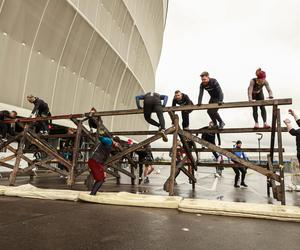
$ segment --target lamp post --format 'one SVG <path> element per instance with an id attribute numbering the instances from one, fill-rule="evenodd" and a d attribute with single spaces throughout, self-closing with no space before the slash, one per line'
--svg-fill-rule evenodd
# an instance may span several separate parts
<path id="1" fill-rule="evenodd" d="M 261 164 L 261 151 L 260 153 L 261 145 L 261 141 L 263 137 L 263 134 L 261 133 L 256 133 L 258 136 L 258 140 L 259 154 L 259 164 Z"/>

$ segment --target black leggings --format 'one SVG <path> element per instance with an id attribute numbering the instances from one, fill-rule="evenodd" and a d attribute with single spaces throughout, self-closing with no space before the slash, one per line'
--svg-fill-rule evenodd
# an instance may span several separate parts
<path id="1" fill-rule="evenodd" d="M 183 129 L 188 128 L 189 126 L 189 112 L 185 111 L 180 112 L 182 113 L 182 125 Z"/>
<path id="2" fill-rule="evenodd" d="M 264 97 L 263 91 L 260 92 L 256 94 L 253 94 L 252 97 L 253 100 L 262 100 L 266 99 Z M 267 119 L 267 115 L 265 106 L 260 106 L 261 114 L 264 124 L 265 123 Z M 253 108 L 253 117 L 256 123 L 258 123 L 258 107 L 256 106 L 254 107 Z"/>
<path id="3" fill-rule="evenodd" d="M 218 111 L 217 107 L 216 109 L 208 109 L 207 112 L 209 116 L 214 124 L 215 125 L 217 125 L 217 121 L 221 124 L 223 121 L 218 112 Z M 211 98 L 209 102 L 210 103 L 218 103 L 223 100 L 213 99 Z"/>
<path id="4" fill-rule="evenodd" d="M 248 170 L 244 167 L 234 167 L 233 169 L 235 173 L 235 185 L 237 185 L 240 175 L 240 171 L 242 175 L 241 178 L 241 183 L 244 183 L 245 178 L 247 171 Z"/>
<path id="5" fill-rule="evenodd" d="M 165 129 L 165 122 L 162 110 L 163 108 L 161 102 L 159 98 L 155 96 L 146 96 L 144 100 L 144 117 L 145 119 L 148 123 L 157 127 L 160 127 L 161 129 Z M 152 119 L 151 116 L 152 112 L 156 112 L 159 122 L 159 123 Z"/>

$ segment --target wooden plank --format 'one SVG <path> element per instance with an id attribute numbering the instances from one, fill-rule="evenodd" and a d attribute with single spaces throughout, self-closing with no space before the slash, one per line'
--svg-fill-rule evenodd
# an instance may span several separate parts
<path id="1" fill-rule="evenodd" d="M 278 155 L 279 162 L 280 168 L 279 167 L 280 171 L 280 196 L 281 204 L 284 205 L 286 204 L 285 194 L 285 190 L 284 171 L 283 161 L 282 144 L 282 139 L 281 126 L 281 122 L 280 109 L 277 109 L 277 128 L 278 146 L 279 150 Z"/>
<path id="2" fill-rule="evenodd" d="M 113 156 L 108 159 L 105 164 L 108 165 L 109 165 L 118 161 L 129 154 L 140 149 L 145 146 L 161 138 L 162 136 L 162 134 L 157 132 L 157 134 L 139 143 L 128 148 Z M 174 132 L 175 130 L 175 128 L 173 127 L 169 127 L 165 132 L 166 134 L 170 134 Z"/>
<path id="3" fill-rule="evenodd" d="M 15 158 L 16 156 L 16 154 L 15 154 L 8 156 L 1 159 L 0 160 L 2 162 L 10 161 L 11 160 Z"/>
<path id="4" fill-rule="evenodd" d="M 79 149 L 81 138 L 82 130 L 83 126 L 82 121 L 80 121 L 77 127 L 76 135 L 75 140 L 73 147 L 73 154 L 72 165 L 69 172 L 68 178 L 67 185 L 70 186 L 74 185 L 75 181 L 75 168 L 76 170 L 79 154 Z"/>
<path id="5" fill-rule="evenodd" d="M 85 128 L 85 126 L 81 126 L 83 127 L 81 128 L 83 133 L 85 134 L 90 141 L 94 144 L 96 143 L 96 138 L 94 138 L 88 130 L 88 129 Z M 79 121 L 75 119 L 71 119 L 71 120 L 74 124 L 78 126 L 79 125 Z"/>
<path id="6" fill-rule="evenodd" d="M 178 115 L 177 114 L 174 118 L 174 122 L 175 130 L 173 134 L 173 143 L 172 150 L 171 165 L 170 169 L 169 186 L 169 195 L 172 196 L 174 195 L 174 188 L 175 176 L 176 168 L 177 152 L 177 148 L 178 144 L 177 141 L 178 137 L 179 121 Z"/>
<path id="7" fill-rule="evenodd" d="M 23 155 L 22 153 L 21 158 L 30 164 L 33 164 L 33 161 L 24 155 L 25 151 L 24 149 L 23 151 Z M 12 147 L 13 146 L 8 145 L 6 148 L 15 154 L 17 154 L 17 150 Z"/>
<path id="8" fill-rule="evenodd" d="M 27 133 L 27 138 L 30 142 L 38 147 L 48 155 L 50 155 L 57 159 L 59 162 L 60 163 L 69 169 L 71 168 L 71 164 L 57 153 L 57 151 L 51 147 L 51 148 L 46 144 L 45 144 L 38 138 L 33 137 L 30 133 Z"/>
<path id="9" fill-rule="evenodd" d="M 9 180 L 9 185 L 11 186 L 15 184 L 17 173 L 19 169 L 19 167 L 21 160 L 21 156 L 23 153 L 23 148 L 25 143 L 26 135 L 27 132 L 29 128 L 28 125 L 26 125 L 22 134 L 23 136 L 21 138 L 20 142 L 18 144 L 18 148 L 16 154 L 15 166 L 14 166 L 13 170 L 10 175 Z"/>
<path id="10" fill-rule="evenodd" d="M 244 148 L 240 149 L 236 148 L 222 148 L 225 150 L 232 152 L 241 152 L 239 151 L 248 152 L 261 152 L 268 153 L 270 152 L 270 148 L 260 148 L 262 149 L 256 148 Z M 151 151 L 154 152 L 171 152 L 171 148 L 151 148 Z M 197 152 L 212 152 L 212 150 L 207 148 L 199 148 L 198 147 Z M 275 147 L 274 152 L 278 152 L 279 149 Z M 191 151 L 191 152 L 195 152 L 192 148 Z M 284 149 L 282 149 L 283 151 L 284 153 Z"/>
<path id="11" fill-rule="evenodd" d="M 266 169 L 252 163 L 248 161 L 246 161 L 238 157 L 234 154 L 217 146 L 197 137 L 186 131 L 181 130 L 180 129 L 178 133 L 182 134 L 189 139 L 191 139 L 200 144 L 227 157 L 244 166 L 254 170 L 277 181 L 280 181 L 280 177 L 272 172 Z"/>
<path id="12" fill-rule="evenodd" d="M 190 132 L 194 134 L 211 133 L 230 133 L 228 134 L 235 133 L 259 133 L 257 132 L 263 133 L 267 133 L 272 132 L 272 129 L 260 128 L 256 129 L 252 128 L 227 128 L 223 129 L 191 129 L 186 131 Z M 157 133 L 157 131 L 116 131 L 111 133 L 114 135 L 124 136 L 135 135 L 153 135 Z M 282 128 L 282 132 L 288 132 L 286 128 Z"/>
<path id="13" fill-rule="evenodd" d="M 23 137 L 23 134 L 21 133 L 17 135 L 8 139 L 7 141 L 1 141 L 0 146 L 0 150 L 1 150 L 6 147 L 13 142 L 17 141 L 22 135 Z"/>

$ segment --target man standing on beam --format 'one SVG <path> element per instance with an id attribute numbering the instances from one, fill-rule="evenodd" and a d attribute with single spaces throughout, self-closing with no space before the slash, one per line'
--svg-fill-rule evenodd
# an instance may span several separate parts
<path id="1" fill-rule="evenodd" d="M 218 103 L 220 106 L 223 102 L 223 100 L 224 96 L 221 88 L 217 80 L 209 77 L 209 73 L 205 71 L 201 73 L 201 79 L 200 90 L 198 100 L 198 105 L 201 105 L 203 97 L 204 89 L 209 93 L 210 97 L 209 103 Z M 225 125 L 225 124 L 220 116 L 218 112 L 218 108 L 214 108 L 216 109 L 208 109 L 207 112 L 214 124 L 214 127 L 219 127 L 217 128 L 223 129 Z M 219 125 L 216 123 L 219 122 Z"/>
<path id="2" fill-rule="evenodd" d="M 142 109 L 141 105 L 140 104 L 140 100 L 144 100 L 143 110 L 144 112 L 144 117 L 146 121 L 150 124 L 155 126 L 158 127 L 164 141 L 167 142 L 168 140 L 167 136 L 165 133 L 165 122 L 163 114 L 163 107 L 165 107 L 167 103 L 168 97 L 168 96 L 159 94 L 154 92 L 149 92 L 144 95 L 142 95 L 136 96 L 136 104 L 138 108 L 138 109 Z M 156 121 L 151 118 L 151 115 L 154 111 L 157 115 L 159 122 Z M 163 104 L 162 105 L 161 100 L 163 100 Z"/>

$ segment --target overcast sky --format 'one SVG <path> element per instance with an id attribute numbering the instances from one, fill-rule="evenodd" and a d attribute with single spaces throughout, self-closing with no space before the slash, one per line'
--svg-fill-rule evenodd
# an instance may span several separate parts
<path id="1" fill-rule="evenodd" d="M 268 80 L 273 91 L 275 98 L 294 98 L 292 107 L 300 113 L 299 67 L 300 55 L 300 0 L 294 0 L 209 0 L 170 0 L 164 38 L 163 48 L 156 78 L 156 92 L 169 95 L 169 106 L 175 90 L 178 89 L 187 94 L 196 104 L 199 90 L 200 79 L 199 74 L 204 70 L 209 72 L 211 76 L 219 81 L 224 93 L 226 102 L 247 100 L 247 90 L 250 80 L 255 76 L 255 70 L 259 67 L 266 71 Z M 254 123 L 251 108 L 247 109 L 220 110 L 227 127 L 253 127 Z M 244 143 L 244 147 L 257 147 L 257 138 L 256 134 L 238 135 L 222 135 L 223 147 L 232 147 L 232 140 L 241 139 Z M 207 125 L 209 119 L 205 111 L 194 111 L 191 116 L 191 123 L 190 128 L 199 128 Z M 285 132 L 284 137 L 284 146 L 289 155 L 295 152 L 295 138 Z M 269 147 L 270 143 L 269 138 L 266 134 L 262 142 L 262 147 Z M 282 106 L 282 119 L 288 117 L 287 111 L 288 107 Z M 268 114 L 268 122 L 271 123 L 271 108 L 267 108 Z M 204 103 L 208 102 L 208 94 L 205 93 Z"/>

